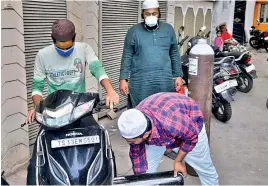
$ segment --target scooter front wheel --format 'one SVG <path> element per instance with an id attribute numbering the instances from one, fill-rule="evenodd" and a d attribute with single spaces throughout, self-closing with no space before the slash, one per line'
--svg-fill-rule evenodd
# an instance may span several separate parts
<path id="1" fill-rule="evenodd" d="M 258 41 L 256 37 L 251 37 L 249 41 L 250 46 L 255 49 L 259 49 Z"/>
<path id="2" fill-rule="evenodd" d="M 238 86 L 236 87 L 238 91 L 245 93 L 248 93 L 253 87 L 253 80 L 249 74 L 247 73 L 241 73 L 239 77 L 237 78 L 238 84 Z"/>
<path id="3" fill-rule="evenodd" d="M 225 122 L 229 121 L 232 115 L 232 111 L 231 104 L 229 102 L 222 100 L 217 103 L 217 107 L 213 107 L 212 112 L 216 119 L 218 119 L 220 121 L 225 123 Z"/>

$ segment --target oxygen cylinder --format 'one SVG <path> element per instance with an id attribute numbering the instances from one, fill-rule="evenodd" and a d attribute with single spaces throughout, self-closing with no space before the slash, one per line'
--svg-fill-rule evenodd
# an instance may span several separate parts
<path id="1" fill-rule="evenodd" d="M 208 138 L 209 141 L 210 137 L 210 124 L 211 120 L 212 98 L 213 77 L 214 57 L 214 52 L 210 45 L 208 45 L 206 39 L 199 39 L 196 45 L 191 49 L 189 59 L 188 81 L 188 85 L 189 97 L 196 101 L 200 108 L 204 116 L 204 121 Z M 198 177 L 198 176 L 194 169 L 189 165 L 185 163 L 188 174 L 192 176 Z"/>
<path id="2" fill-rule="evenodd" d="M 188 85 L 189 96 L 196 101 L 200 108 L 204 116 L 204 121 L 206 126 L 206 130 L 209 140 L 210 134 L 210 123 L 211 119 L 212 99 L 213 78 L 214 58 L 214 51 L 210 45 L 208 45 L 206 39 L 199 39 L 196 45 L 191 49 L 189 59 L 189 67 L 188 74 L 189 80 L 188 78 L 189 87 Z"/>

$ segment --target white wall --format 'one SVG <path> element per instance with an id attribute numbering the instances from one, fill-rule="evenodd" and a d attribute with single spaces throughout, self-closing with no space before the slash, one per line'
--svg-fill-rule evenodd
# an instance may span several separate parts
<path id="1" fill-rule="evenodd" d="M 256 0 L 249 0 L 251 1 L 247 1 L 246 11 L 245 20 L 245 26 L 247 41 L 248 41 L 250 36 L 249 34 L 249 30 L 252 25 L 253 25 L 254 13 L 255 6 Z"/>
<path id="2" fill-rule="evenodd" d="M 233 30 L 234 8 L 235 10 L 235 0 L 228 0 L 230 1 L 224 0 L 219 0 L 214 3 L 213 16 L 213 24 L 212 24 L 214 29 L 212 33 L 212 37 L 214 38 L 216 36 L 215 29 L 217 26 L 223 22 L 226 22 L 227 24 L 228 30 L 231 35 L 233 31 Z M 254 12 L 255 4 L 255 0 L 249 0 L 251 1 L 247 1 L 246 11 L 245 20 L 245 28 L 247 35 L 246 34 L 247 39 L 249 37 L 249 33 L 248 32 L 253 23 Z M 224 1 L 227 2 L 228 6 L 228 8 L 227 9 L 223 9 L 223 5 Z"/>
<path id="3" fill-rule="evenodd" d="M 200 0 L 199 1 L 193 0 L 190 0 L 186 1 L 168 1 L 167 18 L 167 22 L 171 24 L 172 25 L 174 25 L 175 7 L 181 7 L 183 12 L 183 16 L 185 17 L 187 10 L 189 7 L 194 9 L 194 11 L 195 17 L 197 13 L 199 8 L 202 8 L 204 12 L 204 16 L 206 15 L 207 9 L 213 9 L 213 2 L 208 1 L 204 1 Z"/>
<path id="4" fill-rule="evenodd" d="M 235 6 L 235 0 L 226 1 L 226 0 L 219 0 L 214 3 L 214 6 L 212 16 L 212 29 L 213 27 L 212 34 L 212 38 L 215 38 L 216 34 L 216 27 L 220 24 L 226 21 L 228 30 L 232 35 L 233 27 L 234 10 Z M 226 2 L 228 6 L 227 7 L 225 10 L 223 6 L 224 2 L 224 1 Z"/>

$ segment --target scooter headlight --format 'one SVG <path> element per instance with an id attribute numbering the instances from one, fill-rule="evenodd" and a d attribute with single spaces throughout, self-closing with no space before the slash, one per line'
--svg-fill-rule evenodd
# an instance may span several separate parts
<path id="1" fill-rule="evenodd" d="M 49 127 L 55 128 L 59 128 L 69 124 L 71 122 L 77 119 L 90 112 L 93 108 L 95 100 L 93 100 L 88 102 L 87 102 L 74 108 L 74 105 L 71 103 L 67 104 L 63 106 L 52 110 L 52 109 L 45 108 L 43 112 L 43 114 L 37 113 L 36 116 L 37 121 L 38 121 Z"/>
<path id="2" fill-rule="evenodd" d="M 43 122 L 42 114 L 37 112 L 36 111 L 36 116 L 35 116 L 37 121 L 40 123 L 44 123 Z"/>
<path id="3" fill-rule="evenodd" d="M 75 108 L 73 112 L 72 117 L 73 120 L 77 119 L 82 116 L 91 111 L 92 111 L 94 104 L 95 100 L 94 100 L 87 102 Z"/>
<path id="4" fill-rule="evenodd" d="M 74 107 L 72 103 L 70 103 L 63 106 L 52 110 L 52 109 L 45 108 L 42 115 L 43 115 L 43 124 L 49 127 L 55 128 L 59 128 L 64 126 L 68 124 L 70 120 L 72 111 Z"/>

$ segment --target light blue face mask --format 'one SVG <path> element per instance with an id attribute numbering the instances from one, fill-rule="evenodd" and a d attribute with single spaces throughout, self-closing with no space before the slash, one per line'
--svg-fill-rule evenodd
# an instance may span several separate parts
<path id="1" fill-rule="evenodd" d="M 64 57 L 68 57 L 72 54 L 74 50 L 74 46 L 73 46 L 67 50 L 64 50 L 59 48 L 55 46 L 55 48 L 59 55 L 63 56 Z"/>

